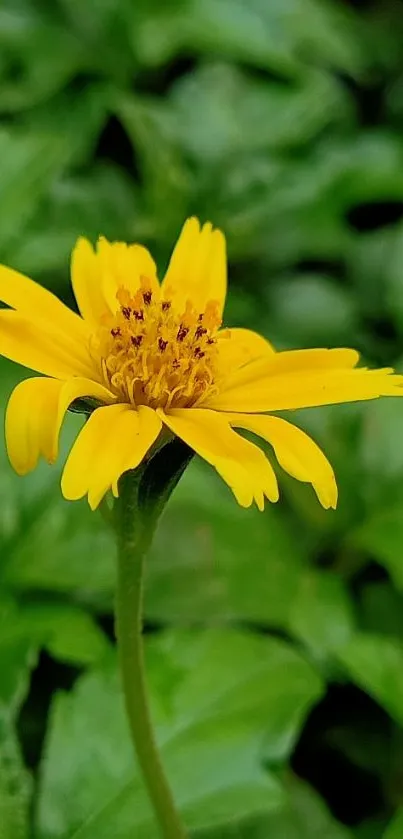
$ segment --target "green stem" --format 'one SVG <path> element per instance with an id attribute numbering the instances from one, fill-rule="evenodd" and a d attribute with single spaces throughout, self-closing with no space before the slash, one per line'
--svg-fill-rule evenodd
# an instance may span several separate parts
<path id="1" fill-rule="evenodd" d="M 140 515 L 138 498 L 139 484 L 126 476 L 122 480 L 120 489 L 118 531 L 118 572 L 116 606 L 116 628 L 126 709 L 134 748 L 155 813 L 163 839 L 186 839 L 186 833 L 175 805 L 164 771 L 156 745 L 148 706 L 143 651 L 142 628 L 143 574 L 145 556 L 151 543 L 159 511 L 150 515 Z"/>

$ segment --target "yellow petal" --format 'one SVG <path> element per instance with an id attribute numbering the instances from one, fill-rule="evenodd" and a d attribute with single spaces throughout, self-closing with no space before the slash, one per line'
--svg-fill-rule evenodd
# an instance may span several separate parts
<path id="1" fill-rule="evenodd" d="M 94 411 L 80 433 L 68 457 L 62 477 L 62 490 L 64 497 L 70 500 L 79 499 L 88 493 L 89 503 L 92 509 L 96 508 L 106 493 L 125 471 L 136 468 L 145 456 L 157 437 L 161 428 L 161 422 L 152 409 L 142 406 L 136 411 L 128 403 L 98 408 Z"/>
<path id="2" fill-rule="evenodd" d="M 32 280 L 6 266 L 0 265 L 0 300 L 23 316 L 34 322 L 38 321 L 51 323 L 55 329 L 72 336 L 77 341 L 84 341 L 87 336 L 87 329 L 81 318 L 66 306 L 53 294 Z"/>
<path id="3" fill-rule="evenodd" d="M 86 345 L 63 331 L 58 331 L 58 325 L 54 323 L 36 322 L 20 315 L 12 310 L 1 310 L 0 315 L 0 354 L 24 366 L 41 373 L 57 378 L 67 378 L 75 375 L 90 378 L 97 377 Z"/>
<path id="4" fill-rule="evenodd" d="M 197 453 L 213 466 L 230 487 L 241 506 L 248 507 L 254 500 L 262 510 L 264 495 L 272 501 L 278 500 L 278 489 L 276 477 L 270 463 L 260 449 L 234 432 L 225 416 L 203 409 L 177 409 L 165 414 L 161 411 L 158 412 L 166 425 Z"/>
<path id="5" fill-rule="evenodd" d="M 73 250 L 71 260 L 71 280 L 77 304 L 82 316 L 91 326 L 96 328 L 103 316 L 108 310 L 103 287 L 102 273 L 99 260 L 89 241 L 84 238 L 79 238 Z"/>
<path id="6" fill-rule="evenodd" d="M 162 290 L 165 298 L 172 299 L 176 308 L 181 311 L 185 308 L 186 302 L 189 298 L 197 310 L 203 312 L 208 301 L 212 300 L 217 301 L 220 314 L 223 312 L 226 294 L 227 282 L 227 266 L 225 237 L 219 229 L 213 229 L 209 221 L 201 228 L 198 220 L 192 217 L 185 222 L 171 257 L 167 271 L 162 284 Z"/>
<path id="7" fill-rule="evenodd" d="M 128 244 L 121 242 L 110 242 L 102 237 L 97 242 L 96 258 L 98 269 L 98 275 L 102 282 L 103 293 L 111 311 L 115 311 L 118 305 L 116 295 L 119 288 L 126 288 L 132 296 L 139 290 L 142 280 L 146 280 L 154 296 L 159 297 L 160 291 L 155 262 L 147 249 L 139 244 Z"/>
<path id="8" fill-rule="evenodd" d="M 242 367 L 246 364 L 257 359 L 266 359 L 274 353 L 274 349 L 270 343 L 264 338 L 254 331 L 242 328 L 222 329 L 218 334 L 217 339 L 217 343 L 219 354 L 217 362 L 220 370 L 223 374 L 231 372 L 238 368 Z"/>
<path id="9" fill-rule="evenodd" d="M 23 381 L 14 389 L 7 407 L 5 425 L 6 441 L 9 459 L 17 474 L 23 475 L 34 469 L 41 454 L 51 464 L 57 460 L 60 428 L 66 411 L 71 403 L 79 397 L 91 397 L 108 403 L 115 398 L 101 385 L 83 378 L 75 378 L 65 382 L 56 379 L 35 377 Z"/>
<path id="10" fill-rule="evenodd" d="M 384 396 L 403 396 L 403 376 L 393 375 L 393 371 L 389 369 L 382 370 L 350 369 L 318 370 L 295 372 L 263 377 L 235 388 L 227 390 L 208 400 L 208 406 L 221 411 L 236 411 L 250 413 L 294 409 L 368 400 Z"/>
<path id="11" fill-rule="evenodd" d="M 313 440 L 305 433 L 297 427 L 278 417 L 270 416 L 259 416 L 240 414 L 228 414 L 227 416 L 232 426 L 248 430 L 268 441 L 273 447 L 278 461 L 284 470 L 298 480 L 312 484 L 320 502 L 324 508 L 335 508 L 337 503 L 337 487 L 333 470 L 325 455 Z"/>
<path id="12" fill-rule="evenodd" d="M 257 357 L 248 364 L 243 365 L 241 369 L 236 369 L 228 376 L 225 386 L 226 391 L 272 376 L 295 373 L 300 374 L 317 370 L 350 369 L 355 367 L 359 359 L 359 355 L 354 349 L 337 348 L 335 349 L 314 349 L 283 351 L 271 354 L 267 353 L 265 357 Z"/>

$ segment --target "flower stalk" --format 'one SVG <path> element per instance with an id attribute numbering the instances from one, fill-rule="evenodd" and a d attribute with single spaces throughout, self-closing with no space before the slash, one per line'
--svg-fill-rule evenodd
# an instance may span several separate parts
<path id="1" fill-rule="evenodd" d="M 161 449 L 143 469 L 126 473 L 119 483 L 119 497 L 115 505 L 115 521 L 118 543 L 118 560 L 116 602 L 116 629 L 121 673 L 126 709 L 133 746 L 163 839 L 186 839 L 187 835 L 176 807 L 170 787 L 165 775 L 154 736 L 147 695 L 142 634 L 143 616 L 143 582 L 145 558 L 151 543 L 159 517 L 173 489 L 192 455 L 186 447 L 176 441 Z"/>

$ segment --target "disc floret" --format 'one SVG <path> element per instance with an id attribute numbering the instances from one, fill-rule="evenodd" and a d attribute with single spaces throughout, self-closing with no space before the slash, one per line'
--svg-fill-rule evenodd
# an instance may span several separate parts
<path id="1" fill-rule="evenodd" d="M 120 401 L 157 408 L 177 408 L 195 406 L 216 391 L 217 343 L 217 332 L 221 325 L 218 301 L 209 301 L 202 312 L 197 310 L 191 300 L 187 300 L 185 307 L 181 312 L 168 294 L 162 299 L 146 278 L 142 278 L 139 290 L 133 295 L 124 287 L 119 288 L 117 295 L 118 308 L 115 314 L 106 316 L 94 343 L 94 349 L 101 367 L 104 382 L 117 396 Z"/>

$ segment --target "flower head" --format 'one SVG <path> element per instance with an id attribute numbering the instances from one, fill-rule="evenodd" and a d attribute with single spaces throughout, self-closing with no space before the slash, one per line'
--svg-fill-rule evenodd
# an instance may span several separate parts
<path id="1" fill-rule="evenodd" d="M 22 381 L 11 394 L 6 416 L 6 441 L 11 464 L 20 475 L 34 469 L 41 454 L 51 464 L 57 459 L 59 433 L 65 412 L 79 398 L 93 408 L 67 459 L 62 478 L 62 492 L 68 500 L 87 496 L 94 510 L 110 488 L 117 495 L 119 477 L 145 460 L 165 427 L 216 468 L 243 507 L 255 501 L 262 510 L 265 497 L 274 502 L 278 497 L 277 479 L 269 461 L 260 448 L 233 430 L 244 429 L 271 443 L 280 466 L 300 481 L 311 482 L 323 507 L 336 507 L 337 489 L 333 471 L 321 450 L 301 429 L 274 415 L 276 411 L 370 399 L 385 395 L 403 395 L 403 378 L 389 370 L 357 369 L 358 355 L 353 349 L 319 349 L 276 352 L 264 338 L 249 330 L 221 328 L 226 291 L 226 255 L 224 235 L 207 223 L 201 227 L 194 217 L 185 223 L 161 285 L 157 279 L 156 266 L 149 252 L 139 244 L 110 243 L 101 237 L 95 251 L 86 239 L 79 239 L 72 256 L 72 283 L 80 314 L 75 314 L 44 288 L 11 269 L 0 266 L 0 299 L 11 308 L 0 311 L 0 354 L 42 374 Z"/>

